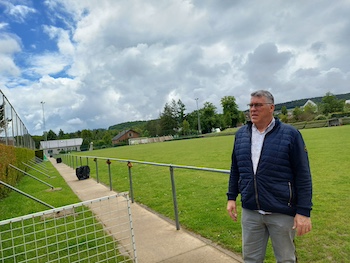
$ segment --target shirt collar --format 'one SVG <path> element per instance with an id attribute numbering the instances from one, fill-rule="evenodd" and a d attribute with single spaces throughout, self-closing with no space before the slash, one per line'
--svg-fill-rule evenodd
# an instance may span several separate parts
<path id="1" fill-rule="evenodd" d="M 275 118 L 272 118 L 271 122 L 269 124 L 266 129 L 262 132 L 259 131 L 254 123 L 253 122 L 252 128 L 253 128 L 255 132 L 259 132 L 261 134 L 265 134 L 272 130 L 274 128 L 275 124 Z"/>

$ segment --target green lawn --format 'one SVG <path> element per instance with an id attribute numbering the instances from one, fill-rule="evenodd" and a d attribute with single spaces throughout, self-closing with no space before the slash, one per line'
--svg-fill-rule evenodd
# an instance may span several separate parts
<path id="1" fill-rule="evenodd" d="M 301 130 L 309 152 L 310 162 L 313 179 L 313 201 L 314 205 L 312 213 L 313 231 L 305 236 L 296 238 L 297 249 L 300 262 L 346 262 L 350 257 L 350 225 L 346 222 L 348 213 L 347 209 L 350 205 L 349 191 L 350 167 L 350 125 L 337 127 Z M 226 197 L 228 174 L 179 169 L 174 169 L 180 222 L 181 227 L 191 230 L 235 252 L 241 253 L 241 235 L 240 222 L 235 223 L 228 216 L 226 210 Z M 181 165 L 215 168 L 228 170 L 230 166 L 230 159 L 234 136 L 220 136 L 215 137 L 120 147 L 79 153 L 85 155 Z M 134 163 L 132 169 L 135 201 L 146 205 L 156 211 L 170 218 L 174 219 L 169 168 Z M 111 170 L 113 188 L 118 191 L 129 191 L 128 169 L 125 162 L 112 161 Z M 108 167 L 105 160 L 98 160 L 99 179 L 108 184 Z M 91 169 L 91 176 L 95 177 L 95 164 L 92 158 L 81 157 L 82 164 L 88 163 Z M 270 246 L 267 262 L 274 262 Z M 43 199 L 48 203 L 52 204 L 53 200 Z"/>
<path id="2" fill-rule="evenodd" d="M 35 262 L 45 262 L 50 261 L 55 262 L 59 259 L 69 262 L 76 262 L 82 258 L 84 259 L 89 258 L 93 262 L 101 261 L 106 262 L 115 262 L 117 256 L 118 262 L 125 260 L 125 255 L 118 255 L 116 248 L 115 240 L 105 233 L 103 226 L 94 218 L 92 213 L 89 209 L 80 207 L 75 207 L 75 216 L 68 216 L 63 220 L 49 220 L 43 221 L 41 217 L 36 217 L 31 220 L 18 221 L 13 223 L 0 226 L 0 261 L 3 262 L 1 259 L 8 257 L 4 262 L 25 262 L 28 258 L 32 259 L 37 257 L 41 257 Z M 50 171 L 47 173 L 51 178 L 35 170 L 26 171 L 32 175 L 41 180 L 46 182 L 54 187 L 54 189 L 26 175 L 16 187 L 22 191 L 54 207 L 59 207 L 80 202 L 78 198 L 73 192 L 50 162 L 45 162 L 45 167 Z M 16 192 L 12 191 L 7 198 L 0 200 L 0 221 L 3 220 L 51 209 L 51 208 L 24 196 Z M 36 170 L 43 170 L 37 166 Z M 82 218 L 75 221 L 75 217 Z M 74 227 L 74 231 L 70 228 Z"/>
<path id="3" fill-rule="evenodd" d="M 347 208 L 350 204 L 349 192 L 350 166 L 350 125 L 337 127 L 301 130 L 308 148 L 313 181 L 313 201 L 314 205 L 312 213 L 313 231 L 302 237 L 297 237 L 296 242 L 300 262 L 343 262 L 350 257 L 350 226 L 346 223 L 348 213 Z M 240 223 L 233 223 L 226 214 L 226 196 L 228 175 L 224 174 L 189 170 L 175 169 L 175 175 L 180 222 L 181 226 L 197 233 L 235 252 L 241 252 L 241 236 Z M 133 146 L 121 147 L 82 153 L 88 155 L 171 164 L 205 167 L 229 170 L 230 166 L 230 159 L 234 136 L 220 136 L 215 137 Z M 174 219 L 170 180 L 168 168 L 134 164 L 132 169 L 135 200 L 148 206 L 160 213 Z M 125 163 L 119 163 L 115 161 L 111 165 L 113 187 L 119 191 L 128 191 L 128 175 Z M 107 175 L 107 166 L 104 160 L 99 162 L 99 173 Z M 274 262 L 270 247 L 267 262 Z M 92 176 L 95 172 L 94 164 L 89 158 L 89 164 L 92 169 Z M 108 184 L 108 178 L 102 176 L 103 180 Z"/>

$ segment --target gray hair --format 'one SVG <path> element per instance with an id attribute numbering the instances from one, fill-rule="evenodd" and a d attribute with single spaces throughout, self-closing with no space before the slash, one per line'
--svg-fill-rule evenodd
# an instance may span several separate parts
<path id="1" fill-rule="evenodd" d="M 266 100 L 270 103 L 274 104 L 274 98 L 273 96 L 269 91 L 265 90 L 260 90 L 256 91 L 252 93 L 251 92 L 251 97 L 264 97 L 268 99 Z"/>

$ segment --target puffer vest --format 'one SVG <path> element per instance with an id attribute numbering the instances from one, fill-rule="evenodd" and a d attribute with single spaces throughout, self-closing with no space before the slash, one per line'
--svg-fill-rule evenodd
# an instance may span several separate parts
<path id="1" fill-rule="evenodd" d="M 228 195 L 229 199 L 235 199 L 240 192 L 241 198 L 243 208 L 254 210 L 262 210 L 266 212 L 279 213 L 295 216 L 296 212 L 310 217 L 311 204 L 311 176 L 309 166 L 308 158 L 304 142 L 300 133 L 294 127 L 282 123 L 276 118 L 275 126 L 265 137 L 256 173 L 254 175 L 251 157 L 251 142 L 252 124 L 244 125 L 236 134 L 234 148 L 232 156 L 232 163 Z"/>

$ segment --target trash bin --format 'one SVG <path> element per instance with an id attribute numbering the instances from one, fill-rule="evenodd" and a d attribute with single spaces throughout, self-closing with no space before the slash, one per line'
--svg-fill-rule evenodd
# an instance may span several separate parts
<path id="1" fill-rule="evenodd" d="M 90 175 L 90 170 L 89 166 L 81 166 L 77 168 L 76 169 L 76 175 L 79 180 L 81 180 L 88 179 Z"/>
<path id="2" fill-rule="evenodd" d="M 62 163 L 62 159 L 59 157 L 60 158 L 56 158 L 56 162 L 58 163 Z"/>

